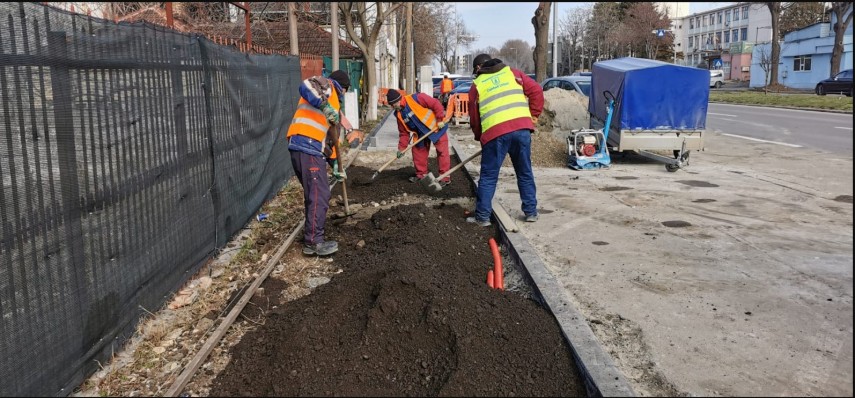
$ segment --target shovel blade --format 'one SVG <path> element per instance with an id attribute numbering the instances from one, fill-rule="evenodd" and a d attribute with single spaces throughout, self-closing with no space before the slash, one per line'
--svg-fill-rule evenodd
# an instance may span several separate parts
<path id="1" fill-rule="evenodd" d="M 442 185 L 438 183 L 433 173 L 428 173 L 425 177 L 418 181 L 420 184 L 431 193 L 439 193 L 442 189 Z"/>

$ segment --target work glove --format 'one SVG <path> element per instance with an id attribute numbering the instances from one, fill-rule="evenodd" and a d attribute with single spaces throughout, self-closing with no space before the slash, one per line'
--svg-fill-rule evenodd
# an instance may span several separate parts
<path id="1" fill-rule="evenodd" d="M 334 160 L 332 166 L 333 170 L 332 174 L 336 181 L 341 182 L 345 180 L 347 178 L 346 171 L 339 172 L 338 163 L 338 159 Z"/>
<path id="2" fill-rule="evenodd" d="M 397 151 L 396 154 L 396 159 L 399 159 L 404 156 L 404 153 L 401 151 Z"/>
<path id="3" fill-rule="evenodd" d="M 356 140 L 360 143 L 364 142 L 365 137 L 364 133 L 360 130 L 352 130 L 351 132 L 346 135 L 346 139 L 349 144 L 353 144 Z"/>
<path id="4" fill-rule="evenodd" d="M 446 122 L 444 121 L 439 121 L 439 123 L 437 125 L 437 130 L 441 130 L 446 126 Z"/>
<path id="5" fill-rule="evenodd" d="M 338 124 L 340 121 L 340 116 L 338 112 L 328 103 L 324 102 L 321 109 L 322 109 L 323 113 L 331 125 L 332 124 Z"/>

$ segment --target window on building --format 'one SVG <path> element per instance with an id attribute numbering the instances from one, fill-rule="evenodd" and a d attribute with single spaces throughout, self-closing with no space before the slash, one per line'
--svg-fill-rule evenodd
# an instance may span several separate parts
<path id="1" fill-rule="evenodd" d="M 744 6 L 742 9 L 743 13 L 742 14 L 742 19 L 747 20 L 749 17 L 749 6 Z"/>
<path id="2" fill-rule="evenodd" d="M 741 28 L 741 35 L 742 41 L 747 41 L 747 37 L 748 29 L 746 28 Z"/>
<path id="3" fill-rule="evenodd" d="M 722 41 L 722 37 L 721 32 L 716 32 L 715 35 L 715 43 L 714 41 L 715 48 L 720 48 L 721 43 Z"/>
<path id="4" fill-rule="evenodd" d="M 701 26 L 701 21 L 700 17 L 696 17 L 695 20 L 695 24 L 699 29 Z"/>
<path id="5" fill-rule="evenodd" d="M 731 32 L 732 41 L 735 42 L 739 41 L 739 37 L 738 32 L 740 32 L 736 29 L 733 29 Z M 742 29 L 746 29 L 747 31 L 747 27 Z"/>
<path id="6" fill-rule="evenodd" d="M 731 10 L 727 10 L 726 12 L 725 10 L 725 22 L 729 23 L 731 20 Z"/>
<path id="7" fill-rule="evenodd" d="M 700 47 L 700 36 L 695 36 L 695 47 L 698 48 Z"/>
<path id="8" fill-rule="evenodd" d="M 811 71 L 811 55 L 804 55 L 800 56 L 794 58 L 794 62 L 793 69 L 795 71 Z"/>
<path id="9" fill-rule="evenodd" d="M 706 27 L 707 25 L 707 15 L 704 15 L 703 18 L 703 25 L 701 26 Z"/>
<path id="10" fill-rule="evenodd" d="M 693 46 L 693 37 L 689 37 L 688 42 L 688 44 L 687 42 L 689 48 L 692 48 Z"/>
<path id="11" fill-rule="evenodd" d="M 740 18 L 739 9 L 737 8 L 733 10 L 733 19 L 734 21 L 738 21 Z"/>
<path id="12" fill-rule="evenodd" d="M 689 23 L 690 21 L 690 29 L 694 29 L 694 18 L 690 18 Z"/>
<path id="13" fill-rule="evenodd" d="M 723 14 L 720 10 L 717 14 L 717 24 L 721 24 L 722 22 L 722 14 Z"/>
<path id="14" fill-rule="evenodd" d="M 726 44 L 730 42 L 730 36 L 727 31 L 725 31 L 723 37 L 723 42 Z"/>

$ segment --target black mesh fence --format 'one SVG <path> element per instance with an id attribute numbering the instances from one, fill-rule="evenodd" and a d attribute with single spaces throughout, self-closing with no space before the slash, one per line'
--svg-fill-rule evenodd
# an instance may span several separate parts
<path id="1" fill-rule="evenodd" d="M 239 229 L 293 175 L 284 134 L 296 106 L 300 69 L 299 58 L 273 55 L 247 55 L 204 39 L 148 24 L 120 24 L 68 13 L 36 3 L 0 3 L 0 236 L 0 396 L 67 395 L 131 335 L 145 309 L 156 309 Z"/>

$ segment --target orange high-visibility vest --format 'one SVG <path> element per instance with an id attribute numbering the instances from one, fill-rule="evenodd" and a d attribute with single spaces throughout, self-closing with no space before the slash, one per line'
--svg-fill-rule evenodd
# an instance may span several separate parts
<path id="1" fill-rule="evenodd" d="M 419 104 L 413 97 L 418 94 L 414 94 L 411 96 L 404 96 L 401 100 L 402 109 L 400 111 L 396 111 L 396 117 L 408 132 L 422 134 L 432 131 L 437 128 L 437 122 L 436 117 L 433 111 Z M 416 124 L 420 124 L 426 128 L 426 131 L 415 132 L 411 130 L 401 115 L 409 108 L 412 111 Z"/>
<path id="2" fill-rule="evenodd" d="M 441 85 L 441 93 L 445 93 L 449 92 L 453 90 L 453 83 L 451 79 L 443 79 Z"/>
<path id="3" fill-rule="evenodd" d="M 297 108 L 288 131 L 286 137 L 299 134 L 321 142 L 324 149 L 326 145 L 327 132 L 331 126 L 322 110 L 316 108 L 303 98 L 301 97 Z M 340 112 L 340 103 L 335 88 L 332 88 L 332 93 L 328 99 L 328 102 L 336 112 Z M 334 146 L 330 158 L 334 160 L 337 156 Z"/>

